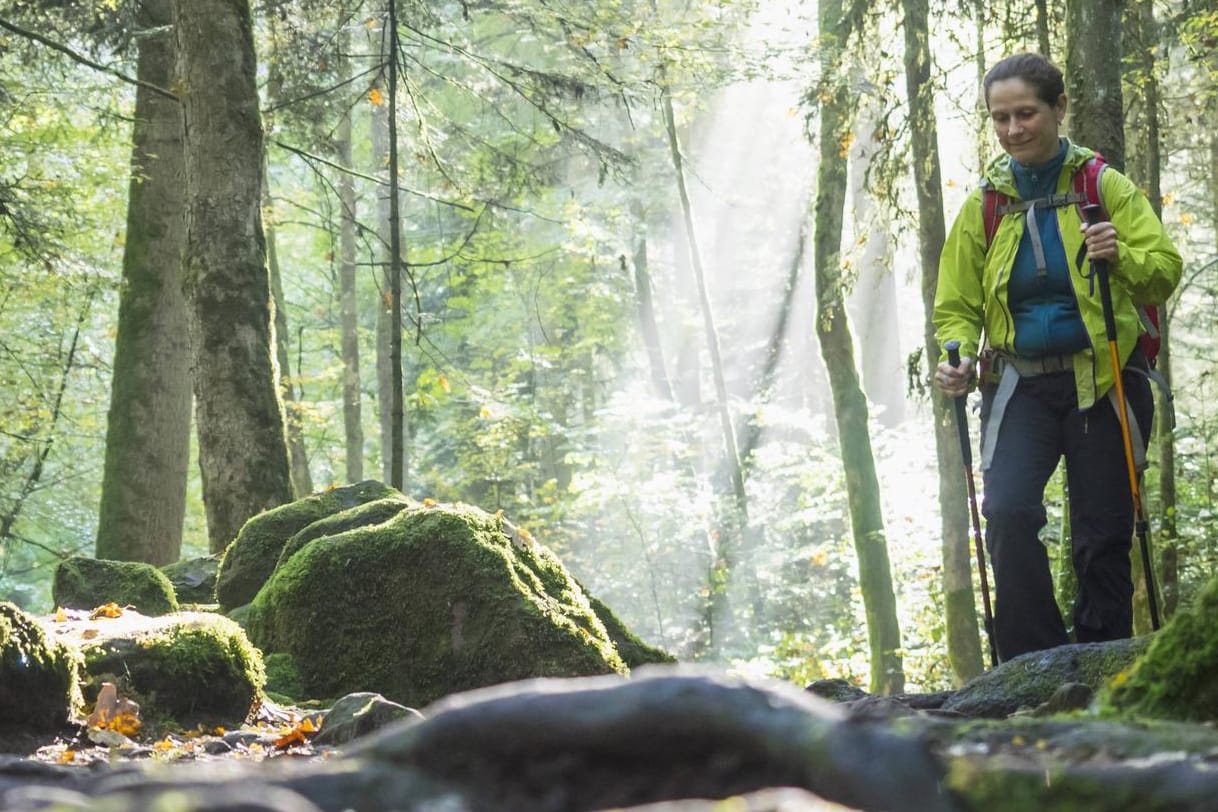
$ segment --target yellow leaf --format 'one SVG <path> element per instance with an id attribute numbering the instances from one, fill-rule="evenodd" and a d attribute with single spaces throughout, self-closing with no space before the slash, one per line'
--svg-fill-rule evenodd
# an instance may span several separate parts
<path id="1" fill-rule="evenodd" d="M 1184 212 L 1179 215 L 1179 222 L 1184 225 L 1191 225 L 1195 221 L 1195 217 L 1190 213 Z"/>
<path id="2" fill-rule="evenodd" d="M 94 609 L 90 616 L 91 621 L 101 618 L 117 618 L 123 615 L 123 609 L 115 603 L 111 602 Z"/>
<path id="3" fill-rule="evenodd" d="M 437 504 L 436 500 L 431 498 L 424 498 L 422 503 L 424 507 L 431 507 Z"/>
<path id="4" fill-rule="evenodd" d="M 60 764 L 66 764 L 72 762 L 77 752 L 71 749 L 67 749 L 61 752 L 57 758 L 57 762 Z"/>
<path id="5" fill-rule="evenodd" d="M 63 607 L 57 607 L 54 618 L 55 623 L 62 623 L 67 621 L 67 615 Z"/>
<path id="6" fill-rule="evenodd" d="M 442 374 L 438 374 L 438 383 L 441 389 L 446 393 L 450 392 L 450 385 L 448 380 L 446 376 Z"/>
<path id="7" fill-rule="evenodd" d="M 173 742 L 166 738 L 158 741 L 153 744 L 153 748 L 162 752 L 170 750 L 176 746 Z"/>
<path id="8" fill-rule="evenodd" d="M 1172 193 L 1166 193 L 1162 195 L 1161 203 L 1165 207 L 1171 205 L 1174 200 L 1174 197 Z"/>
<path id="9" fill-rule="evenodd" d="M 81 638 L 85 640 L 93 639 L 93 638 L 98 636 L 100 632 L 94 628 L 84 630 L 81 634 Z"/>
<path id="10" fill-rule="evenodd" d="M 369 90 L 368 97 L 371 104 L 378 107 L 384 105 L 384 97 L 380 89 L 374 87 Z"/>

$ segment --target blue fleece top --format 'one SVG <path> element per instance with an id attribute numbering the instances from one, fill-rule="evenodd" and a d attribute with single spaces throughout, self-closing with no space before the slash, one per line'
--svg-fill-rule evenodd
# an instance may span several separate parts
<path id="1" fill-rule="evenodd" d="M 1089 346 L 1090 342 L 1078 307 L 1070 277 L 1070 268 L 1063 245 L 1055 209 L 1037 206 L 1034 217 L 1042 240 L 1046 269 L 1044 274 L 1038 273 L 1031 237 L 1025 228 L 1012 269 L 1008 289 L 1008 305 L 1014 318 L 1016 351 L 1020 356 L 1034 358 L 1059 354 L 1071 354 Z M 1047 197 L 1055 192 L 1066 152 L 1066 143 L 1063 139 L 1058 154 L 1048 162 L 1035 166 L 1026 166 L 1011 158 L 1011 164 L 1020 198 L 1026 200 Z"/>

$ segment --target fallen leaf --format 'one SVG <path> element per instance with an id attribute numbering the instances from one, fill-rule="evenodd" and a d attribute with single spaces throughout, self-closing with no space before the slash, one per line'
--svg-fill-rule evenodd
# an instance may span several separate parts
<path id="1" fill-rule="evenodd" d="M 117 618 L 123 615 L 123 608 L 118 606 L 116 603 L 111 602 L 95 608 L 90 615 L 90 620 L 95 620 L 101 618 Z"/>

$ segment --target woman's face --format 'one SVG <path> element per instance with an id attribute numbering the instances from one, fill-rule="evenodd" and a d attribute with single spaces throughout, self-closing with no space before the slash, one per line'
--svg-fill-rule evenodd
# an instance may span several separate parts
<path id="1" fill-rule="evenodd" d="M 992 124 L 1002 148 L 1016 160 L 1025 165 L 1036 165 L 1044 163 L 1055 157 L 1059 149 L 1059 129 L 1065 114 L 1067 101 L 1063 93 L 1052 107 L 1037 96 L 1035 88 L 1019 77 L 995 81 L 990 85 L 987 101 Z"/>

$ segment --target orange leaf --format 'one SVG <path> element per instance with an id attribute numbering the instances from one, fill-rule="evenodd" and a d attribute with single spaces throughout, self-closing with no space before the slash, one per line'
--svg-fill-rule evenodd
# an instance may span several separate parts
<path id="1" fill-rule="evenodd" d="M 57 758 L 57 762 L 60 764 L 66 764 L 72 762 L 76 756 L 76 751 L 69 749 L 62 751 Z"/>
<path id="2" fill-rule="evenodd" d="M 273 746 L 278 749 L 285 749 L 295 744 L 307 744 L 307 739 L 298 727 L 287 734 L 277 739 L 273 742 Z"/>
<path id="3" fill-rule="evenodd" d="M 424 507 L 428 507 L 435 506 L 437 503 L 435 499 L 429 498 L 424 498 L 422 503 Z"/>
<path id="4" fill-rule="evenodd" d="M 95 620 L 103 617 L 108 618 L 117 618 L 123 615 L 123 609 L 115 603 L 111 602 L 94 609 L 90 616 L 90 620 Z"/>
<path id="5" fill-rule="evenodd" d="M 371 104 L 378 107 L 384 105 L 384 97 L 380 89 L 374 87 L 369 90 L 368 97 Z"/>

